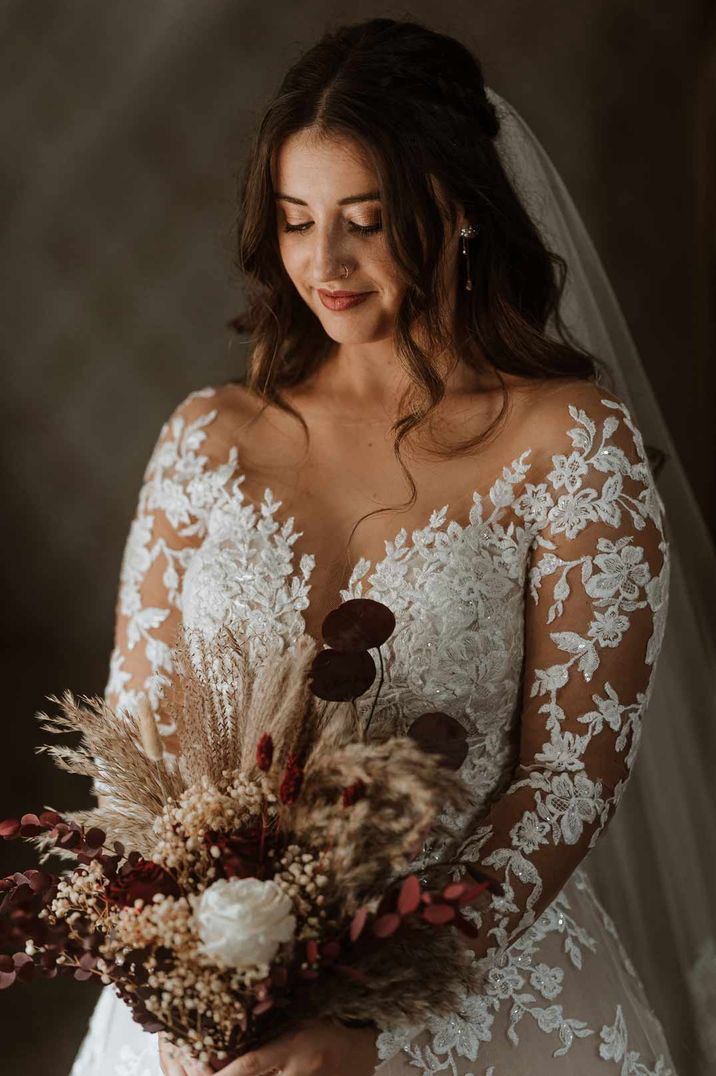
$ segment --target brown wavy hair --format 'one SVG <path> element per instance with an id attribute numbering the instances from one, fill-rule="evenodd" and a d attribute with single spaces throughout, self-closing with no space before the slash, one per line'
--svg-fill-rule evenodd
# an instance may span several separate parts
<path id="1" fill-rule="evenodd" d="M 235 266 L 247 285 L 248 309 L 227 324 L 238 333 L 250 335 L 251 349 L 243 382 L 265 401 L 295 415 L 309 437 L 305 421 L 281 395 L 281 389 L 297 385 L 314 372 L 327 357 L 334 343 L 285 273 L 278 244 L 271 170 L 272 157 L 288 136 L 307 128 L 326 135 L 348 136 L 361 145 L 377 173 L 387 246 L 406 285 L 394 327 L 395 350 L 409 380 L 408 409 L 394 422 L 394 451 L 412 490 L 407 507 L 416 501 L 416 486 L 399 454 L 404 436 L 425 422 L 445 394 L 445 379 L 431 358 L 447 350 L 478 371 L 490 363 L 501 385 L 502 406 L 495 420 L 477 436 L 448 447 L 449 454 L 469 452 L 499 431 L 509 409 L 509 393 L 500 372 L 535 379 L 569 377 L 610 383 L 605 366 L 571 339 L 559 315 L 559 301 L 568 275 L 564 258 L 548 250 L 508 178 L 494 145 L 500 119 L 486 94 L 481 63 L 465 45 L 416 21 L 375 18 L 327 31 L 288 71 L 256 130 L 241 183 Z M 472 291 L 458 285 L 457 308 L 448 319 L 439 292 L 439 268 L 445 240 L 445 220 L 429 177 L 437 177 L 447 197 L 449 222 L 455 227 L 459 202 L 480 231 L 470 245 Z M 413 333 L 419 323 L 422 347 Z"/>

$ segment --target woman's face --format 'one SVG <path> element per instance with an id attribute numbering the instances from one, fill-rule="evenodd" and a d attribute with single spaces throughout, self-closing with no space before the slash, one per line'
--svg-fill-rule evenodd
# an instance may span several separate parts
<path id="1" fill-rule="evenodd" d="M 288 137 L 274 158 L 272 175 L 276 202 L 277 233 L 284 266 L 297 291 L 319 319 L 329 337 L 340 343 L 358 344 L 374 342 L 393 335 L 395 319 L 405 286 L 390 255 L 383 231 L 377 177 L 358 143 L 343 137 L 320 138 L 308 128 Z M 336 309 L 322 300 L 322 292 L 361 293 L 364 297 L 359 303 Z"/>

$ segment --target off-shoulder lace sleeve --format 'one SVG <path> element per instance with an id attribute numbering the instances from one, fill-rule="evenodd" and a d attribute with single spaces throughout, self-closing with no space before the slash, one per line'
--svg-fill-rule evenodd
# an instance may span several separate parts
<path id="1" fill-rule="evenodd" d="M 486 983 L 507 948 L 534 922 L 558 894 L 612 818 L 633 767 L 664 629 L 668 603 L 669 549 L 664 529 L 664 508 L 648 464 L 641 436 L 626 406 L 601 390 L 583 394 L 584 406 L 569 405 L 572 427 L 544 437 L 552 446 L 543 454 L 538 483 L 529 485 L 514 506 L 517 513 L 534 531 L 527 567 L 524 603 L 524 656 L 517 765 L 458 851 L 458 857 L 479 864 L 501 881 L 504 891 L 481 910 L 465 910 L 480 930 L 480 937 L 466 942 L 474 950 Z M 395 1045 L 389 1029 L 379 1043 L 382 1057 L 389 1057 Z"/>
<path id="2" fill-rule="evenodd" d="M 115 634 L 104 698 L 114 709 L 132 707 L 141 692 L 146 694 L 156 714 L 168 753 L 175 751 L 174 729 L 162 712 L 162 700 L 172 672 L 171 651 L 181 616 L 181 584 L 189 561 L 205 535 L 209 512 L 221 497 L 230 496 L 233 481 L 238 477 L 236 446 L 230 446 L 216 431 L 219 391 L 210 387 L 194 391 L 181 402 L 163 425 L 144 472 L 137 503 L 122 558 L 115 614 Z"/>
<path id="3" fill-rule="evenodd" d="M 669 558 L 662 503 L 646 458 L 641 434 L 624 404 L 600 392 L 601 399 L 589 397 L 586 407 L 568 406 L 573 422 L 564 451 L 553 454 L 543 483 L 529 489 L 522 505 L 528 515 L 537 508 L 535 536 L 531 546 L 525 600 L 525 643 L 519 758 L 511 781 L 462 850 L 500 878 L 505 891 L 481 915 L 481 938 L 473 946 L 479 958 L 489 949 L 504 950 L 542 913 L 598 839 L 618 805 L 635 760 L 665 624 L 668 602 Z"/>

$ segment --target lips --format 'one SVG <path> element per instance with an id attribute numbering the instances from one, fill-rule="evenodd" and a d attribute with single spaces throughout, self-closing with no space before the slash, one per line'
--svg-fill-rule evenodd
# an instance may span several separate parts
<path id="1" fill-rule="evenodd" d="M 317 290 L 323 305 L 330 309 L 336 311 L 348 309 L 366 300 L 374 292 L 353 292 L 337 291 L 333 292 L 321 289 Z"/>

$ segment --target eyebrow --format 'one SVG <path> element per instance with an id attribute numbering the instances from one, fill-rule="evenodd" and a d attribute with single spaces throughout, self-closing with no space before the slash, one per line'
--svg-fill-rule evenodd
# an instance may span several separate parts
<path id="1" fill-rule="evenodd" d="M 371 191 L 365 193 L 349 196 L 341 199 L 335 204 L 340 205 L 345 205 L 368 201 L 380 201 L 380 191 Z M 281 192 L 276 192 L 274 196 L 276 200 L 284 200 L 294 204 L 306 206 L 308 203 L 300 199 Z"/>

